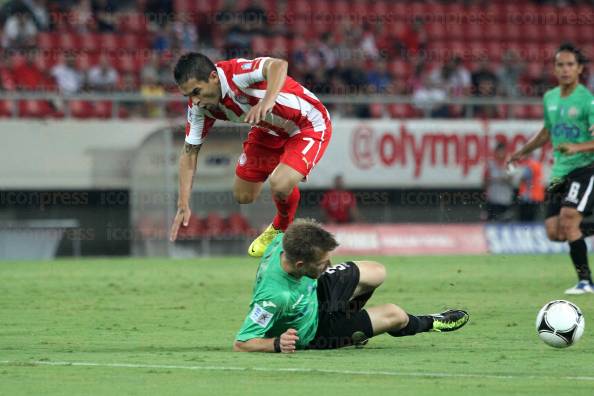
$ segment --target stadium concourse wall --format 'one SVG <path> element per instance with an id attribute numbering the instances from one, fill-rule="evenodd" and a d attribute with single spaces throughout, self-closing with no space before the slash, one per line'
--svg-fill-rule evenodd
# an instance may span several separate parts
<path id="1" fill-rule="evenodd" d="M 72 254 L 72 239 L 79 239 L 82 255 L 130 255 L 132 241 L 137 237 L 131 221 L 131 207 L 138 203 L 131 191 L 132 165 L 144 145 L 156 134 L 165 131 L 175 137 L 167 151 L 146 157 L 148 166 L 171 169 L 165 173 L 169 180 L 169 190 L 157 181 L 154 186 L 161 208 L 175 205 L 176 168 L 177 154 L 183 139 L 183 119 L 138 120 L 6 120 L 0 127 L 3 143 L 0 150 L 0 221 L 7 223 L 48 219 L 77 221 L 80 225 L 78 232 L 68 231 L 57 251 L 59 256 Z M 332 140 L 327 151 L 306 182 L 299 187 L 303 190 L 299 216 L 320 217 L 319 200 L 323 191 L 329 188 L 336 174 L 343 174 L 347 187 L 356 193 L 362 214 L 368 223 L 423 223 L 432 224 L 477 223 L 483 202 L 481 187 L 484 163 L 498 140 L 508 141 L 510 151 L 524 142 L 542 126 L 536 121 L 430 120 L 375 120 L 335 119 Z M 195 188 L 200 191 L 229 192 L 235 165 L 247 128 L 217 124 L 210 134 L 200 158 L 198 179 Z M 548 166 L 552 157 L 548 149 L 535 154 Z M 226 135 L 226 139 L 216 139 L 218 135 Z"/>

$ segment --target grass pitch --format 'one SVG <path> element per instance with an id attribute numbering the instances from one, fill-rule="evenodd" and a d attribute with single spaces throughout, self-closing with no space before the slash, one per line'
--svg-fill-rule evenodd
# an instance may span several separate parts
<path id="1" fill-rule="evenodd" d="M 587 330 L 578 344 L 561 351 L 547 346 L 537 338 L 533 322 L 540 307 L 550 300 L 566 298 L 561 292 L 576 281 L 567 255 L 552 256 L 386 257 L 377 259 L 387 265 L 388 278 L 368 304 L 394 302 L 412 313 L 432 313 L 451 307 L 469 310 L 471 322 L 459 332 L 444 334 L 432 333 L 397 339 L 385 335 L 372 339 L 366 347 L 327 351 L 300 351 L 293 355 L 232 353 L 231 344 L 248 310 L 257 261 L 246 258 L 207 259 L 182 261 L 121 259 L 39 262 L 0 262 L 0 395 L 112 395 L 116 394 L 171 395 L 301 395 L 305 394 L 342 395 L 565 395 L 594 395 L 594 295 L 568 297 L 584 311 Z"/>

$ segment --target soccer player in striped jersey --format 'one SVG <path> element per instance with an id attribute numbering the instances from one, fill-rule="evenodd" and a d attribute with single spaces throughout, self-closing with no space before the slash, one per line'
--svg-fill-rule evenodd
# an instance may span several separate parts
<path id="1" fill-rule="evenodd" d="M 321 159 L 331 138 L 332 127 L 328 111 L 315 95 L 287 75 L 288 64 L 284 60 L 265 57 L 250 59 L 233 59 L 214 63 L 201 53 L 187 53 L 179 58 L 174 70 L 174 76 L 179 89 L 188 99 L 188 103 L 185 144 L 179 160 L 179 190 L 178 209 L 171 228 L 170 239 L 175 241 L 180 226 L 188 224 L 190 217 L 189 201 L 200 148 L 215 120 L 226 120 L 237 123 L 252 124 L 236 167 L 236 175 L 233 188 L 234 196 L 240 204 L 252 203 L 259 195 L 265 182 L 268 178 L 277 212 L 271 224 L 249 247 L 248 254 L 254 257 L 261 257 L 269 243 L 293 221 L 300 197 L 298 185 Z"/>
<path id="2" fill-rule="evenodd" d="M 559 85 L 544 94 L 544 127 L 523 147 L 510 157 L 510 162 L 520 160 L 536 149 L 551 141 L 554 149 L 554 159 L 550 184 L 547 193 L 547 207 L 545 223 L 548 238 L 553 241 L 567 241 L 570 249 L 570 256 L 578 276 L 578 283 L 564 292 L 568 294 L 594 293 L 594 288 L 588 261 L 587 248 L 584 237 L 592 234 L 591 227 L 584 227 L 583 218 L 591 214 L 594 204 L 594 159 L 592 129 L 594 122 L 594 95 L 579 81 L 586 59 L 579 49 L 570 44 L 561 45 L 555 55 L 555 73 Z"/>

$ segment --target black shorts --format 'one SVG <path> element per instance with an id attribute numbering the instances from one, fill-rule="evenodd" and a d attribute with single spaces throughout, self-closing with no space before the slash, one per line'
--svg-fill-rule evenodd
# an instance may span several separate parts
<path id="1" fill-rule="evenodd" d="M 370 295 L 364 296 L 360 299 L 350 300 L 359 282 L 359 269 L 354 262 L 344 262 L 328 269 L 318 280 L 317 294 L 318 298 L 318 328 L 314 338 L 309 345 L 309 349 L 332 349 L 352 345 L 360 342 L 373 336 L 373 330 L 368 313 L 362 308 Z"/>
<path id="2" fill-rule="evenodd" d="M 594 203 L 594 165 L 576 169 L 568 174 L 562 182 L 550 185 L 547 190 L 546 202 L 547 202 L 546 218 L 558 216 L 562 207 L 571 207 L 576 209 L 585 216 L 591 214 Z"/>

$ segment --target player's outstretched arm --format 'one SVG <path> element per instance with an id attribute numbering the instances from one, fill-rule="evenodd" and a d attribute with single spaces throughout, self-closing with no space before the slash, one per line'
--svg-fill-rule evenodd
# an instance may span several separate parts
<path id="1" fill-rule="evenodd" d="M 275 349 L 275 338 L 253 338 L 246 341 L 235 341 L 234 343 L 233 350 L 239 352 L 278 352 Z M 281 353 L 294 353 L 296 350 L 296 343 L 299 338 L 297 335 L 297 330 L 293 329 L 289 329 L 279 337 L 278 345 Z"/>
<path id="2" fill-rule="evenodd" d="M 181 225 L 187 226 L 189 222 L 191 213 L 189 202 L 191 194 L 193 178 L 196 170 L 198 154 L 202 145 L 193 145 L 185 142 L 180 155 L 179 162 L 179 188 L 178 207 L 177 212 L 170 230 L 170 241 L 175 241 L 177 237 L 178 232 Z"/>
<path id="3" fill-rule="evenodd" d="M 263 70 L 263 76 L 267 82 L 267 86 L 265 96 L 257 105 L 252 107 L 245 118 L 245 123 L 255 124 L 259 123 L 274 106 L 276 99 L 286 80 L 288 68 L 288 61 L 271 58 L 266 60 Z"/>
<path id="4" fill-rule="evenodd" d="M 539 133 L 534 136 L 521 148 L 510 156 L 507 162 L 509 163 L 513 163 L 523 158 L 535 150 L 545 145 L 550 139 L 550 135 L 548 129 L 544 126 Z"/>

